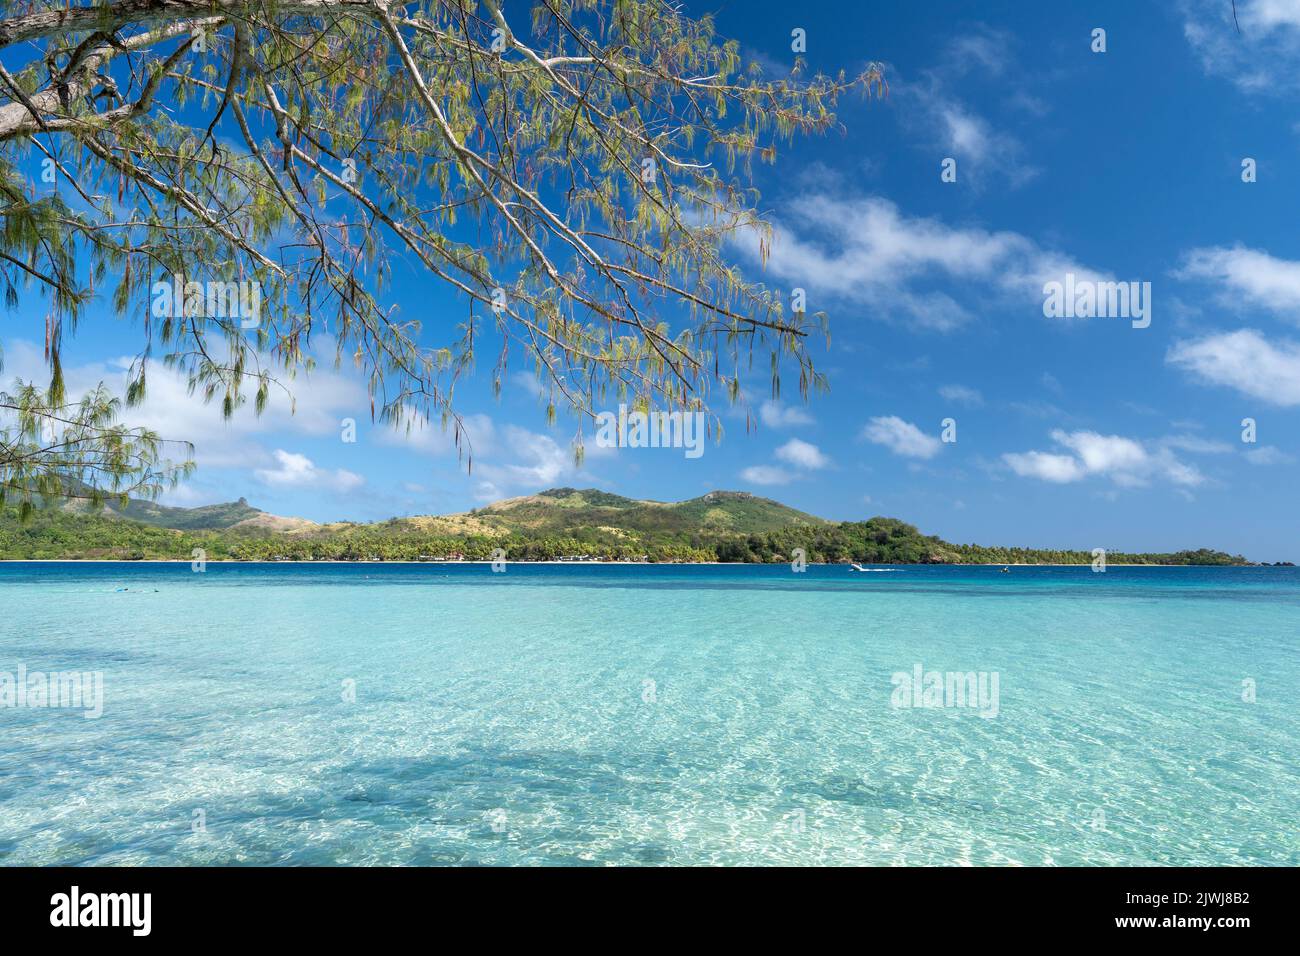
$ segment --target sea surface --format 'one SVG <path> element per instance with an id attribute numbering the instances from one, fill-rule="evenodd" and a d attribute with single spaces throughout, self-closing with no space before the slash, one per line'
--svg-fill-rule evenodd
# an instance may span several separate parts
<path id="1" fill-rule="evenodd" d="M 904 865 L 1300 864 L 1300 572 L 1292 568 L 1024 568 L 904 567 L 865 575 L 842 567 L 508 565 L 503 574 L 479 564 L 207 564 L 10 563 L 0 565 L 0 676 L 70 671 L 102 674 L 102 717 L 74 707 L 0 706 L 0 864 Z M 984 695 L 960 701 L 946 673 L 973 674 Z"/>

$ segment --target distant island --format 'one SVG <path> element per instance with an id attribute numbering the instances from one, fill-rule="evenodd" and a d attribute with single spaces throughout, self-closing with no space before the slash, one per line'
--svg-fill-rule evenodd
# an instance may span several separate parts
<path id="1" fill-rule="evenodd" d="M 394 518 L 376 523 L 321 523 L 273 515 L 240 501 L 194 508 L 180 508 L 135 500 L 94 511 L 75 501 L 40 510 L 24 524 L 13 506 L 0 511 L 0 560 L 190 560 L 195 549 L 203 549 L 208 560 L 267 561 L 489 561 L 499 548 L 513 561 L 583 561 L 777 563 L 793 561 L 799 548 L 809 563 L 918 564 L 1091 564 L 1092 552 L 950 543 L 895 518 L 875 517 L 862 521 L 833 522 L 745 492 L 717 491 L 681 502 L 637 500 L 592 489 L 557 488 L 456 514 Z M 1247 558 L 1205 548 L 1171 553 L 1107 552 L 1107 564 L 1196 565 L 1249 565 Z"/>

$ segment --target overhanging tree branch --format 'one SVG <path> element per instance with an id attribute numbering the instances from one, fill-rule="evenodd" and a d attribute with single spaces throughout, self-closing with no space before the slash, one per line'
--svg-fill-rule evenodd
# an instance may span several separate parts
<path id="1" fill-rule="evenodd" d="M 112 284 L 112 305 L 123 314 L 151 308 L 156 282 L 253 283 L 263 308 L 252 329 L 187 298 L 180 314 L 151 314 L 128 399 L 141 400 L 152 354 L 186 373 L 195 391 L 233 414 L 251 391 L 260 407 L 271 384 L 313 363 L 312 335 L 331 335 L 337 359 L 362 370 L 377 419 L 408 423 L 412 415 L 440 418 L 462 433 L 453 402 L 457 381 L 473 368 L 478 343 L 495 337 L 497 383 L 514 355 L 533 365 L 548 393 L 548 418 L 560 405 L 586 417 L 613 400 L 706 410 L 713 388 L 741 399 L 740 381 L 757 356 L 778 390 L 782 366 L 796 367 L 801 393 L 822 385 L 805 343 L 826 326 L 729 262 L 728 243 L 754 241 L 765 256 L 770 238 L 744 174 L 753 160 L 770 161 L 780 140 L 835 129 L 834 104 L 848 90 L 883 93 L 881 70 L 871 63 L 854 76 L 770 79 L 742 63 L 736 46 L 668 0 L 538 0 L 528 30 L 516 27 L 497 0 L 16 0 L 0 20 L 0 48 L 33 50 L 30 64 L 0 77 L 0 216 L 0 281 L 12 302 L 31 283 L 52 293 L 47 333 L 52 363 L 97 285 Z M 469 313 L 457 335 L 399 318 L 389 291 L 398 270 L 421 275 L 460 298 Z M 75 179 L 75 204 L 24 174 L 33 142 L 61 177 Z"/>

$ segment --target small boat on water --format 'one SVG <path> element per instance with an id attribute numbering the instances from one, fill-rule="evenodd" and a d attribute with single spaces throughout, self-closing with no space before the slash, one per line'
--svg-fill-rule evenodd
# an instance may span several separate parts
<path id="1" fill-rule="evenodd" d="M 1000 573 L 1010 573 L 1010 571 L 1009 567 L 1003 567 L 1000 571 Z"/>
<path id="2" fill-rule="evenodd" d="M 854 571 L 866 573 L 884 573 L 893 571 L 896 569 L 890 568 L 885 568 L 877 569 L 864 567 L 855 563 L 851 565 L 851 569 Z"/>

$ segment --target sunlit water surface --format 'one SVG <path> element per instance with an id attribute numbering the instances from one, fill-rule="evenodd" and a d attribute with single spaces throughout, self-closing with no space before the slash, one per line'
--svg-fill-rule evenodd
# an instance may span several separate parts
<path id="1" fill-rule="evenodd" d="M 862 575 L 841 567 L 649 567 L 512 565 L 500 575 L 483 565 L 220 565 L 0 564 L 0 671 L 102 671 L 105 710 L 98 720 L 71 709 L 0 708 L 0 864 L 1300 864 L 1300 576 L 1295 569 L 1089 568 L 908 568 Z M 893 674 L 922 668 L 998 676 L 997 716 L 969 707 L 895 708 Z"/>

